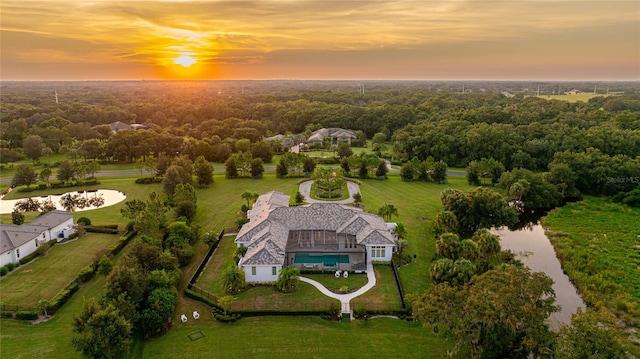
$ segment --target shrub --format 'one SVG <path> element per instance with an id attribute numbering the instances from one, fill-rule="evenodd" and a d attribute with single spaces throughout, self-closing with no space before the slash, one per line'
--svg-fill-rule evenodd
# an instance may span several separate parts
<path id="1" fill-rule="evenodd" d="M 117 225 L 113 225 L 116 227 L 114 228 L 106 226 L 86 226 L 85 229 L 88 232 L 95 233 L 114 234 L 118 234 L 118 232 Z"/>
<path id="2" fill-rule="evenodd" d="M 4 312 L 0 312 L 0 318 L 10 318 L 8 319 L 14 318 L 14 313 L 12 312 L 6 311 L 2 311 Z"/>
<path id="3" fill-rule="evenodd" d="M 5 266 L 7 267 L 9 271 L 13 271 L 13 270 L 17 265 L 14 263 L 9 263 Z"/>
<path id="4" fill-rule="evenodd" d="M 78 289 L 79 287 L 78 282 L 74 281 L 59 293 L 50 304 L 48 308 L 46 312 L 53 313 L 63 306 Z"/>
<path id="5" fill-rule="evenodd" d="M 0 276 L 4 276 L 9 273 L 9 269 L 5 266 L 4 266 L 0 268 Z"/>
<path id="6" fill-rule="evenodd" d="M 38 184 L 37 188 L 38 190 L 42 190 L 47 188 L 47 185 L 45 183 L 42 183 Z"/>
<path id="7" fill-rule="evenodd" d="M 19 311 L 15 314 L 15 318 L 19 320 L 34 320 L 38 318 L 38 314 L 36 312 L 32 311 Z"/>
<path id="8" fill-rule="evenodd" d="M 28 263 L 40 255 L 41 254 L 37 251 L 36 251 L 24 257 L 19 260 L 19 264 L 22 265 Z"/>
<path id="9" fill-rule="evenodd" d="M 102 255 L 99 260 L 98 263 L 98 267 L 97 272 L 99 275 L 106 276 L 110 273 L 113 267 L 113 263 L 111 261 L 106 255 Z"/>
<path id="10" fill-rule="evenodd" d="M 85 266 L 79 271 L 78 275 L 78 279 L 81 283 L 85 283 L 89 281 L 94 277 L 95 273 L 94 269 L 90 266 Z"/>
<path id="11" fill-rule="evenodd" d="M 20 188 L 19 187 L 18 192 L 22 193 L 23 192 L 30 192 L 34 191 L 38 189 L 37 187 L 22 187 L 24 188 Z"/>
<path id="12" fill-rule="evenodd" d="M 81 223 L 85 225 L 86 226 L 90 226 L 91 224 L 91 220 L 89 218 L 85 217 L 82 217 L 78 219 L 76 223 L 80 224 Z"/>

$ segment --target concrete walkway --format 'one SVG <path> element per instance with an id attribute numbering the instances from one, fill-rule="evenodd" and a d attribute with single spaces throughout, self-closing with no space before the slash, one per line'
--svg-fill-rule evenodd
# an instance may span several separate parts
<path id="1" fill-rule="evenodd" d="M 327 296 L 332 298 L 337 299 L 341 302 L 341 313 L 349 313 L 353 320 L 350 304 L 351 299 L 352 299 L 363 294 L 375 286 L 376 280 L 375 273 L 373 269 L 373 265 L 369 262 L 366 269 L 368 280 L 367 284 L 360 288 L 356 291 L 351 293 L 345 294 L 337 294 L 332 292 L 325 287 L 320 283 L 314 280 L 301 276 L 299 277 L 300 281 L 308 283 L 314 286 L 322 293 Z"/>
<path id="2" fill-rule="evenodd" d="M 305 202 L 310 203 L 330 203 L 345 204 L 354 202 L 353 195 L 360 192 L 359 185 L 355 183 L 350 181 L 346 181 L 347 186 L 349 194 L 349 198 L 344 200 L 335 201 L 317 200 L 310 197 L 311 185 L 315 181 L 312 180 L 303 182 L 299 186 L 299 191 L 305 198 Z"/>

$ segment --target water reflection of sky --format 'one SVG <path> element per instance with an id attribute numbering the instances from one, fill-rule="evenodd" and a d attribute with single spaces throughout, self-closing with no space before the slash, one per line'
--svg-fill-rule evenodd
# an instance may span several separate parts
<path id="1" fill-rule="evenodd" d="M 561 323 L 569 323 L 571 319 L 571 315 L 576 312 L 578 307 L 585 311 L 585 304 L 575 288 L 567 276 L 563 271 L 554 249 L 549 240 L 544 232 L 544 228 L 538 223 L 516 230 L 510 230 L 504 227 L 497 229 L 493 229 L 492 232 L 500 237 L 500 243 L 503 250 L 511 250 L 521 262 L 535 272 L 543 272 L 553 279 L 554 283 L 553 286 L 556 296 L 556 304 L 561 306 L 561 310 L 551 315 L 550 320 L 553 327 L 557 329 Z"/>
<path id="2" fill-rule="evenodd" d="M 65 210 L 59 203 L 61 197 L 68 193 L 85 195 L 90 198 L 94 196 L 101 196 L 104 200 L 104 204 L 98 208 L 108 207 L 123 201 L 126 199 L 126 195 L 120 191 L 114 190 L 97 190 L 93 191 L 74 191 L 65 193 L 35 197 L 31 197 L 41 202 L 41 203 L 49 199 L 56 205 L 57 209 Z M 2 214 L 11 213 L 17 201 L 24 200 L 24 198 L 21 199 L 9 200 L 0 199 L 0 213 Z M 76 212 L 91 210 L 97 208 L 89 206 L 82 209 L 76 209 Z"/>

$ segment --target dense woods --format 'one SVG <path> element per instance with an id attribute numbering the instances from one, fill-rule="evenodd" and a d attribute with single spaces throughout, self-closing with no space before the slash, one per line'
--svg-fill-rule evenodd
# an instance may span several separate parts
<path id="1" fill-rule="evenodd" d="M 402 180 L 447 183 L 447 167 L 465 168 L 468 183 L 478 188 L 466 191 L 442 188 L 442 210 L 433 221 L 435 254 L 428 274 L 434 286 L 413 303 L 415 318 L 453 333 L 458 346 L 469 348 L 475 357 L 520 357 L 549 354 L 555 340 L 544 321 L 554 311 L 549 280 L 514 265 L 513 258 L 500 252 L 499 240 L 485 228 L 513 224 L 524 210 L 549 209 L 588 195 L 605 195 L 629 206 L 640 206 L 640 86 L 634 82 L 608 84 L 616 95 L 593 97 L 585 103 L 540 99 L 522 83 L 478 82 L 461 92 L 456 82 L 368 82 L 363 94 L 359 83 L 345 81 L 301 82 L 296 81 L 142 82 L 5 83 L 1 85 L 0 136 L 0 161 L 3 168 L 16 168 L 12 185 L 28 187 L 53 175 L 63 184 L 72 180 L 83 182 L 100 170 L 100 163 L 118 162 L 135 163 L 141 174 L 153 172 L 162 178 L 139 178 L 136 183 L 162 182 L 167 199 L 154 192 L 147 201 L 128 201 L 120 212 L 143 239 L 107 274 L 106 292 L 98 303 L 88 303 L 73 326 L 79 335 L 73 343 L 80 352 L 93 348 L 92 339 L 100 334 L 100 318 L 110 319 L 123 334 L 121 345 L 128 343 L 130 333 L 153 338 L 168 331 L 178 296 L 176 289 L 182 268 L 191 262 L 200 227 L 192 222 L 197 211 L 193 175 L 200 189 L 213 184 L 213 162 L 224 163 L 226 178 L 262 178 L 266 165 L 280 177 L 312 177 L 332 196 L 344 183 L 331 178 L 337 173 L 316 165 L 334 165 L 347 177 L 387 179 L 387 159 L 396 166 Z M 287 149 L 306 140 L 313 130 L 332 127 L 354 130 L 355 141 L 329 150 L 337 156 L 317 159 Z M 560 334 L 557 355 L 578 352 L 573 339 L 581 323 L 591 331 L 599 328 L 591 319 L 614 321 L 605 313 L 587 313 Z M 560 86 L 583 89 L 584 83 L 542 84 L 542 91 L 559 91 Z M 142 129 L 113 131 L 111 125 L 115 122 L 144 125 Z M 353 153 L 352 147 L 364 147 L 369 138 L 372 152 Z M 37 173 L 29 162 L 46 164 Z M 170 223 L 165 214 L 170 210 L 177 221 Z M 513 316 L 519 321 L 503 320 L 503 312 Z M 16 210 L 14 222 L 25 221 Z M 282 139 L 267 139 L 282 133 Z M 382 213 L 386 218 L 397 213 Z"/>
<path id="2" fill-rule="evenodd" d="M 577 153 L 594 148 L 609 156 L 622 155 L 634 158 L 640 154 L 640 97 L 631 83 L 614 83 L 625 95 L 593 98 L 586 103 L 539 99 L 521 89 L 509 98 L 498 90 L 523 87 L 517 83 L 477 83 L 475 88 L 468 86 L 466 94 L 457 91 L 455 83 L 388 82 L 370 83 L 364 95 L 355 90 L 356 83 L 342 82 L 138 82 L 6 83 L 2 85 L 1 135 L 2 161 L 8 163 L 24 157 L 35 160 L 53 153 L 65 152 L 84 159 L 111 159 L 121 161 L 132 161 L 145 156 L 179 152 L 193 159 L 201 155 L 211 161 L 224 162 L 235 149 L 236 141 L 244 138 L 255 144 L 269 135 L 307 133 L 321 127 L 341 127 L 360 131 L 369 139 L 379 132 L 394 142 L 390 154 L 399 159 L 417 158 L 422 161 L 431 156 L 436 162 L 442 160 L 451 166 L 464 167 L 471 161 L 487 157 L 499 161 L 508 169 L 519 167 L 545 172 L 557 152 L 567 151 Z M 118 132 L 112 135 L 107 125 L 115 121 L 144 124 L 148 130 Z M 57 104 L 54 89 L 59 95 Z"/>

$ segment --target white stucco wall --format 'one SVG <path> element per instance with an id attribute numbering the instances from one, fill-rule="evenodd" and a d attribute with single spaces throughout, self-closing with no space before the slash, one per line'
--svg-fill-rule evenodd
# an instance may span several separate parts
<path id="1" fill-rule="evenodd" d="M 372 251 L 373 253 L 373 247 L 381 247 L 379 246 L 371 246 L 367 245 L 366 248 L 367 254 L 367 258 L 368 262 L 385 261 L 391 261 L 394 246 L 390 245 L 388 246 L 384 246 L 385 248 L 385 256 L 383 257 L 377 257 L 379 256 L 374 257 Z"/>
<path id="2" fill-rule="evenodd" d="M 37 249 L 36 241 L 39 247 L 42 243 L 37 241 L 37 236 L 25 243 L 21 246 L 15 249 L 13 249 L 0 255 L 0 267 L 1 267 L 9 263 L 18 263 L 20 259 L 24 258 L 32 253 Z M 19 250 L 19 258 L 17 255 Z"/>
<path id="3" fill-rule="evenodd" d="M 257 283 L 265 283 L 276 282 L 279 274 L 283 266 L 254 266 L 246 265 L 248 266 L 243 266 L 245 277 L 246 282 Z M 273 276 L 272 267 L 276 267 L 276 274 Z M 252 267 L 256 267 L 255 275 L 252 274 Z"/>
<path id="4" fill-rule="evenodd" d="M 66 221 L 54 227 L 46 233 L 47 238 L 46 239 L 47 241 L 53 239 L 59 239 L 58 237 L 60 233 L 64 233 L 65 234 L 65 238 L 72 233 L 74 232 L 70 230 L 73 226 L 73 218 L 71 218 Z"/>

